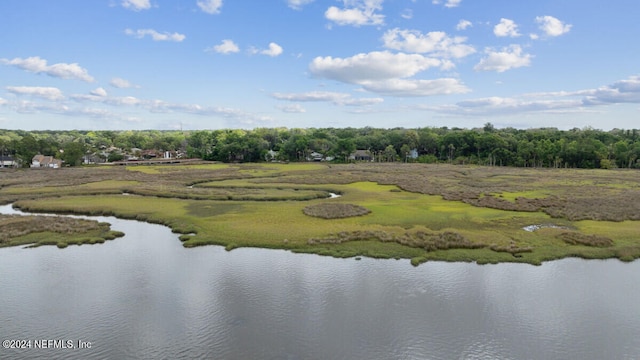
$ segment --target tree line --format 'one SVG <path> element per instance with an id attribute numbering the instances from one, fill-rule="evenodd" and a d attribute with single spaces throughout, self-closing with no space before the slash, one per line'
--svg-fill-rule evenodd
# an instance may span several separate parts
<path id="1" fill-rule="evenodd" d="M 599 168 L 640 168 L 640 131 L 635 129 L 603 131 L 591 128 L 560 130 L 553 128 L 523 129 L 507 128 L 499 129 L 488 123 L 481 128 L 467 129 L 442 127 L 380 129 L 371 127 L 357 128 L 260 128 L 249 130 L 145 131 L 42 131 L 0 130 L 0 150 L 2 155 L 11 155 L 21 160 L 25 167 L 37 153 L 62 159 L 69 166 L 79 165 L 86 154 L 104 154 L 105 149 L 116 148 L 126 151 L 133 148 L 163 151 L 179 151 L 191 158 L 227 162 L 258 162 L 271 160 L 288 161 L 308 161 L 312 153 L 321 154 L 338 162 L 350 161 L 349 156 L 356 150 L 364 150 L 371 155 L 373 161 L 390 162 L 394 161 L 432 163 L 473 164 L 493 166 Z"/>

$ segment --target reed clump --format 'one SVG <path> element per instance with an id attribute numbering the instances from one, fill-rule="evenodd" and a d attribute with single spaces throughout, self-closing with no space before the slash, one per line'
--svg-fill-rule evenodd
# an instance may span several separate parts
<path id="1" fill-rule="evenodd" d="M 564 202 L 554 196 L 540 199 L 536 198 L 532 199 L 524 197 L 516 197 L 515 201 L 512 202 L 502 198 L 491 196 L 485 196 L 481 197 L 467 197 L 460 199 L 464 202 L 478 207 L 483 207 L 509 211 L 537 212 L 549 208 L 556 208 L 564 206 Z"/>
<path id="2" fill-rule="evenodd" d="M 533 252 L 533 247 L 529 246 L 519 246 L 516 242 L 512 240 L 509 244 L 505 246 L 501 246 L 493 244 L 489 247 L 492 251 L 499 252 L 504 252 L 509 253 L 516 257 L 522 256 L 519 254 Z"/>
<path id="3" fill-rule="evenodd" d="M 395 234 L 380 230 L 360 230 L 350 232 L 344 231 L 325 238 L 312 238 L 307 241 L 308 245 L 325 244 L 339 244 L 352 241 L 377 240 L 383 242 L 394 242 L 398 244 L 414 248 L 419 248 L 429 252 L 430 251 L 453 249 L 477 249 L 486 247 L 486 244 L 472 242 L 459 233 L 448 231 L 437 233 L 429 233 L 422 231 L 418 231 L 413 233 L 409 232 L 402 234 Z"/>
<path id="4" fill-rule="evenodd" d="M 343 203 L 323 203 L 320 204 L 308 206 L 303 209 L 303 213 L 306 215 L 316 217 L 327 219 L 335 219 L 366 215 L 372 212 L 368 209 L 358 205 Z"/>
<path id="5" fill-rule="evenodd" d="M 591 235 L 584 234 L 576 232 L 564 232 L 556 236 L 566 243 L 572 245 L 580 245 L 596 247 L 611 247 L 614 243 L 612 239 L 603 236 Z"/>

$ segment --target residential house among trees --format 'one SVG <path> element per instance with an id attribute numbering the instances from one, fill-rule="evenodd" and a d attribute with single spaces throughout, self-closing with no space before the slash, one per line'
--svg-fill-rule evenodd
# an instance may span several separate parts
<path id="1" fill-rule="evenodd" d="M 373 156 L 369 150 L 357 150 L 351 154 L 349 158 L 350 160 L 359 161 L 371 161 L 373 160 Z"/>
<path id="2" fill-rule="evenodd" d="M 307 157 L 307 161 L 312 161 L 317 162 L 324 161 L 324 155 L 321 153 L 316 152 L 314 151 Z"/>
<path id="3" fill-rule="evenodd" d="M 33 157 L 31 165 L 31 168 L 60 168 L 62 165 L 62 160 L 53 158 L 52 156 L 46 156 L 39 154 Z"/>
<path id="4" fill-rule="evenodd" d="M 18 166 L 29 166 L 35 154 L 54 155 L 62 160 L 65 166 L 76 166 L 85 163 L 115 162 L 125 160 L 142 160 L 144 150 L 155 149 L 156 158 L 167 157 L 166 151 L 170 151 L 170 158 L 198 158 L 203 160 L 229 162 L 282 161 L 391 162 L 395 161 L 429 163 L 471 164 L 494 166 L 596 168 L 619 168 L 640 169 L 640 131 L 636 129 L 616 129 L 605 131 L 590 128 L 565 130 L 553 128 L 527 129 L 498 129 L 487 123 L 484 127 L 471 129 L 451 128 L 378 129 L 372 128 L 273 129 L 261 128 L 253 130 L 149 131 L 59 131 L 29 132 L 0 129 L 0 156 L 11 154 Z M 13 162 L 5 158 L 5 167 Z M 42 166 L 38 160 L 34 167 Z M 153 158 L 149 152 L 146 158 Z"/>
<path id="5" fill-rule="evenodd" d="M 277 161 L 279 153 L 279 152 L 271 150 L 270 150 L 265 153 L 265 161 L 270 162 Z"/>
<path id="6" fill-rule="evenodd" d="M 9 155 L 3 155 L 1 156 L 0 157 L 0 167 L 4 167 L 2 168 L 9 167 L 16 167 L 17 165 L 17 163 L 13 157 Z"/>

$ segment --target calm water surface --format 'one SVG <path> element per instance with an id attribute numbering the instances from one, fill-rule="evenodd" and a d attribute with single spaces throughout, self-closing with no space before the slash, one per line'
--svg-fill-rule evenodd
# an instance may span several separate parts
<path id="1" fill-rule="evenodd" d="M 138 358 L 159 359 L 194 358 L 223 359 L 640 359 L 640 261 L 626 264 L 616 260 L 590 261 L 571 259 L 546 263 L 538 267 L 519 264 L 479 265 L 464 263 L 426 263 L 414 269 L 407 260 L 339 259 L 274 250 L 238 249 L 229 252 L 215 246 L 185 249 L 167 227 L 110 218 L 98 218 L 128 235 L 101 245 L 71 246 L 63 250 L 53 247 L 0 249 L 0 339 L 56 339 L 91 342 L 91 349 L 0 349 L 0 359 L 119 359 Z M 4 206 L 0 212 L 9 213 L 12 208 Z"/>

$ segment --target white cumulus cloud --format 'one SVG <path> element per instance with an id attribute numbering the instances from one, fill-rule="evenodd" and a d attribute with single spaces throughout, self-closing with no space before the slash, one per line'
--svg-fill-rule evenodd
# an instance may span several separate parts
<path id="1" fill-rule="evenodd" d="M 166 32 L 164 33 L 160 33 L 155 30 L 151 29 L 137 29 L 139 30 L 126 29 L 124 34 L 140 39 L 144 38 L 145 36 L 149 36 L 155 41 L 163 41 L 182 42 L 186 37 L 185 35 L 177 33 L 170 33 Z"/>
<path id="2" fill-rule="evenodd" d="M 91 91 L 90 94 L 96 96 L 102 97 L 106 97 L 107 95 L 107 93 L 105 89 L 101 87 L 100 87 Z"/>
<path id="3" fill-rule="evenodd" d="M 336 105 L 359 106 L 371 105 L 381 103 L 385 100 L 381 98 L 353 98 L 351 94 L 325 91 L 311 91 L 313 92 L 297 93 L 275 93 L 271 94 L 272 97 L 279 100 L 284 100 L 298 102 L 330 102 Z"/>
<path id="4" fill-rule="evenodd" d="M 240 51 L 238 46 L 233 41 L 229 39 L 224 39 L 222 43 L 213 47 L 213 50 L 218 53 L 225 54 L 236 53 Z"/>
<path id="5" fill-rule="evenodd" d="M 535 18 L 535 22 L 539 24 L 539 28 L 548 36 L 554 37 L 562 35 L 570 31 L 572 25 L 566 24 L 556 18 L 552 16 L 540 16 Z"/>
<path id="6" fill-rule="evenodd" d="M 67 63 L 57 63 L 49 66 L 46 60 L 36 56 L 24 59 L 20 58 L 15 58 L 11 60 L 5 59 L 0 59 L 0 63 L 15 66 L 24 70 L 35 73 L 43 73 L 56 78 L 69 79 L 81 80 L 87 82 L 93 82 L 94 78 L 88 74 L 87 70 L 81 67 L 76 63 L 69 64 Z"/>
<path id="7" fill-rule="evenodd" d="M 434 111 L 438 113 L 473 116 L 494 116 L 536 112 L 557 113 L 564 113 L 578 111 L 582 106 L 581 102 L 575 99 L 533 100 L 517 97 L 489 97 L 469 100 L 450 105 L 442 105 L 424 109 Z"/>
<path id="8" fill-rule="evenodd" d="M 216 14 L 220 13 L 220 9 L 223 5 L 223 1 L 221 0 L 198 0 L 197 2 L 197 6 L 204 12 L 210 14 Z"/>
<path id="9" fill-rule="evenodd" d="M 114 87 L 119 88 L 137 88 L 140 87 L 131 83 L 127 80 L 120 78 L 113 78 L 110 82 L 109 84 Z"/>
<path id="10" fill-rule="evenodd" d="M 276 57 L 282 54 L 283 50 L 283 48 L 279 45 L 273 42 L 272 41 L 269 45 L 268 49 L 262 50 L 260 53 L 264 55 L 267 55 L 272 57 Z"/>
<path id="11" fill-rule="evenodd" d="M 632 76 L 627 79 L 618 81 L 612 84 L 595 89 L 580 92 L 587 96 L 583 99 L 583 103 L 591 105 L 623 103 L 640 103 L 640 76 Z"/>
<path id="12" fill-rule="evenodd" d="M 433 106 L 421 106 L 421 110 L 429 110 L 437 113 L 472 116 L 487 116 L 508 115 L 520 113 L 566 113 L 583 112 L 590 108 L 626 103 L 640 103 L 640 76 L 631 76 L 626 79 L 617 81 L 609 85 L 602 86 L 597 88 L 574 91 L 558 91 L 517 95 L 510 97 L 500 97 L 496 96 L 483 98 L 471 99 L 452 104 Z"/>
<path id="13" fill-rule="evenodd" d="M 471 90 L 457 79 L 451 78 L 442 78 L 430 80 L 408 79 L 391 79 L 380 81 L 362 82 L 363 88 L 369 91 L 387 95 L 404 97 L 419 96 L 445 95 L 466 93 Z"/>
<path id="14" fill-rule="evenodd" d="M 446 0 L 448 1 L 444 2 L 444 6 L 448 8 L 458 7 L 460 4 L 462 0 Z M 438 5 L 443 3 L 442 0 L 432 0 L 432 2 L 434 5 Z"/>
<path id="15" fill-rule="evenodd" d="M 491 49 L 488 49 L 484 52 L 488 55 L 480 61 L 473 69 L 477 71 L 490 71 L 503 72 L 512 69 L 530 65 L 532 56 L 523 52 L 522 48 L 518 45 L 512 45 L 499 51 L 495 51 Z"/>
<path id="16" fill-rule="evenodd" d="M 343 0 L 344 6 L 342 9 L 335 6 L 332 6 L 327 9 L 324 16 L 329 20 L 339 25 L 350 25 L 358 27 L 364 25 L 380 25 L 384 24 L 384 15 L 375 12 L 382 10 L 382 4 L 384 0 Z"/>
<path id="17" fill-rule="evenodd" d="M 287 3 L 290 8 L 297 10 L 301 10 L 303 6 L 304 6 L 313 2 L 315 0 L 287 0 Z"/>
<path id="18" fill-rule="evenodd" d="M 472 46 L 465 44 L 466 37 L 450 37 L 444 32 L 435 31 L 424 34 L 414 30 L 401 30 L 396 28 L 387 31 L 382 38 L 385 47 L 391 49 L 416 53 L 429 53 L 435 56 L 447 58 L 461 58 L 477 52 Z"/>
<path id="19" fill-rule="evenodd" d="M 461 19 L 456 26 L 456 30 L 465 30 L 470 27 L 472 27 L 472 23 L 471 22 L 467 20 Z"/>
<path id="20" fill-rule="evenodd" d="M 462 0 L 447 0 L 446 4 L 445 2 L 445 7 L 451 8 L 459 6 Z"/>
<path id="21" fill-rule="evenodd" d="M 299 104 L 289 104 L 287 105 L 278 105 L 277 108 L 286 113 L 305 113 L 306 109 Z"/>
<path id="22" fill-rule="evenodd" d="M 387 51 L 379 52 L 361 53 L 348 58 L 316 57 L 310 65 L 310 72 L 316 76 L 327 78 L 344 82 L 358 84 L 363 81 L 382 80 L 394 78 L 403 78 L 412 76 L 419 72 L 435 67 L 443 65 L 443 61 L 433 58 L 431 58 L 418 54 L 392 53 Z"/>
<path id="23" fill-rule="evenodd" d="M 509 19 L 501 18 L 500 23 L 494 26 L 494 34 L 499 37 L 517 37 L 521 35 L 518 31 L 518 25 L 514 21 Z"/>
<path id="24" fill-rule="evenodd" d="M 130 9 L 135 11 L 146 10 L 152 7 L 151 6 L 150 0 L 123 0 L 121 5 L 125 8 Z"/>
<path id="25" fill-rule="evenodd" d="M 50 100 L 59 100 L 64 99 L 63 93 L 60 89 L 53 87 L 43 87 L 21 86 L 7 86 L 6 89 L 11 93 L 18 95 L 26 95 L 45 99 Z"/>
<path id="26" fill-rule="evenodd" d="M 316 76 L 335 80 L 347 83 L 361 85 L 363 89 L 373 92 L 397 96 L 423 96 L 467 92 L 468 88 L 455 79 L 441 79 L 427 80 L 407 79 L 421 72 L 434 67 L 439 67 L 443 69 L 449 69 L 452 65 L 450 61 L 427 57 L 417 54 L 393 53 L 386 51 L 359 54 L 348 58 L 318 57 L 313 60 L 309 67 L 311 73 Z"/>

